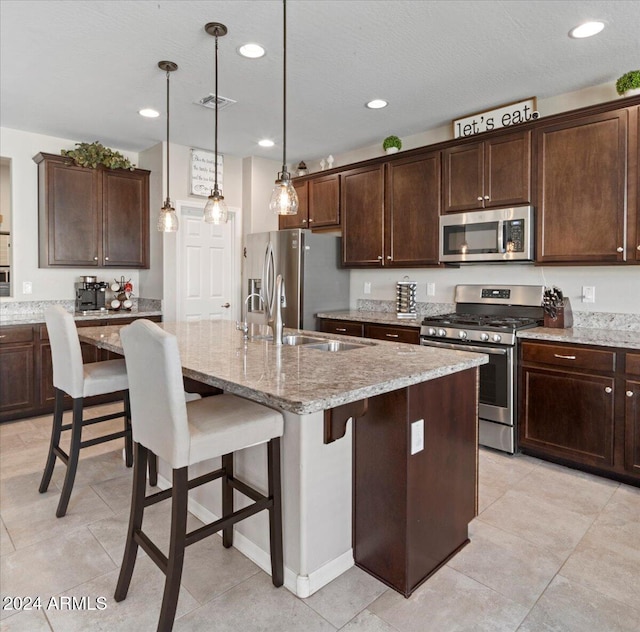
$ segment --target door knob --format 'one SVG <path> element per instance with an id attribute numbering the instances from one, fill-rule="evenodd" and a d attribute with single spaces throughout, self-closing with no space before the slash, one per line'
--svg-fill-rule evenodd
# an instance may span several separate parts
<path id="1" fill-rule="evenodd" d="M 230 307 L 230 303 L 228 302 L 224 303 L 226 304 L 221 305 L 221 307 L 228 308 Z"/>

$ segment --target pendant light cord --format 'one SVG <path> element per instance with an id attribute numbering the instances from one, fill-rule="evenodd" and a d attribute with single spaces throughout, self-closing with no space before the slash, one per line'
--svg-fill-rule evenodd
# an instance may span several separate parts
<path id="1" fill-rule="evenodd" d="M 166 123 L 167 135 L 167 174 L 166 178 L 167 182 L 167 201 L 171 200 L 170 199 L 170 181 L 169 176 L 170 154 L 170 145 L 169 140 L 170 126 L 170 110 L 169 112 L 170 104 L 169 94 L 170 76 L 170 71 L 167 70 L 166 74 L 167 92 L 167 119 Z"/>
<path id="2" fill-rule="evenodd" d="M 214 194 L 218 194 L 217 168 L 218 156 L 218 36 L 216 32 L 215 39 L 215 149 L 214 180 Z"/>
<path id="3" fill-rule="evenodd" d="M 282 167 L 283 175 L 287 172 L 286 165 L 286 61 L 287 57 L 286 46 L 286 0 L 283 0 L 283 163 Z"/>

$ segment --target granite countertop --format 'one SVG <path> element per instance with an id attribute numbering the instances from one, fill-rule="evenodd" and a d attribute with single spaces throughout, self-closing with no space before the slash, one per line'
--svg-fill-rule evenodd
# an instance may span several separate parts
<path id="1" fill-rule="evenodd" d="M 161 323 L 163 329 L 178 336 L 184 375 L 267 405 L 297 414 L 312 413 L 486 364 L 487 355 L 382 341 L 366 341 L 361 338 L 305 332 L 309 336 L 363 344 L 359 348 L 338 352 L 331 352 L 299 346 L 276 347 L 268 340 L 255 338 L 246 341 L 231 321 L 206 321 Z M 121 352 L 118 325 L 97 328 L 83 328 L 79 330 L 80 339 L 112 351 Z M 298 330 L 285 330 L 292 334 Z"/>
<path id="2" fill-rule="evenodd" d="M 162 310 L 143 310 L 121 311 L 107 310 L 103 313 L 97 314 L 88 314 L 74 313 L 74 319 L 77 321 L 84 321 L 125 318 L 138 317 L 162 316 Z M 3 315 L 0 321 L 0 326 L 39 324 L 45 322 L 43 312 L 36 312 L 32 313 L 20 313 Z"/>
<path id="3" fill-rule="evenodd" d="M 640 331 L 619 330 L 602 328 L 570 328 L 566 329 L 537 327 L 523 330 L 517 333 L 518 338 L 579 344 L 635 349 L 640 349 Z"/>
<path id="4" fill-rule="evenodd" d="M 417 315 L 415 318 L 398 318 L 395 312 L 370 311 L 354 310 L 345 310 L 347 311 L 321 312 L 317 314 L 317 318 L 323 318 L 348 321 L 365 322 L 386 325 L 419 328 L 423 318 Z"/>

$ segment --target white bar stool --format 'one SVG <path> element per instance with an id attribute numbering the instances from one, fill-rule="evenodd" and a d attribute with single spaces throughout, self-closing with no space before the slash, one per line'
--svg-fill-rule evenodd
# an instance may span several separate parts
<path id="1" fill-rule="evenodd" d="M 166 576 L 163 598 L 157 631 L 168 632 L 173 628 L 186 546 L 223 530 L 223 546 L 230 548 L 233 542 L 233 524 L 266 509 L 269 513 L 272 582 L 277 588 L 284 583 L 281 500 L 280 445 L 284 422 L 280 412 L 237 396 L 226 394 L 185 402 L 182 384 L 182 371 L 177 339 L 149 320 L 140 319 L 120 331 L 129 378 L 132 418 L 132 430 L 135 452 L 131 512 L 123 561 L 114 597 L 119 602 L 125 599 L 130 585 L 139 545 Z M 191 532 L 186 532 L 188 490 L 219 478 L 222 478 L 222 518 Z M 233 476 L 233 453 L 239 450 L 267 442 L 268 472 L 268 493 L 267 497 Z M 142 529 L 144 508 L 169 498 L 172 498 L 169 556 L 165 556 Z M 165 461 L 172 467 L 173 488 L 145 496 L 145 472 L 149 450 Z M 188 466 L 222 456 L 222 468 L 188 480 Z M 236 512 L 233 508 L 233 489 L 252 499 L 254 503 Z"/>
<path id="2" fill-rule="evenodd" d="M 55 399 L 52 432 L 47 460 L 39 489 L 40 493 L 46 492 L 50 483 L 56 459 L 60 458 L 67 467 L 62 492 L 56 512 L 56 517 L 63 517 L 66 513 L 76 474 L 80 449 L 124 437 L 125 441 L 125 460 L 127 467 L 131 467 L 133 460 L 128 391 L 128 383 L 125 362 L 121 359 L 83 364 L 81 349 L 77 331 L 72 315 L 59 305 L 46 308 L 44 315 L 50 341 L 53 365 L 53 382 L 55 389 Z M 123 391 L 124 411 L 87 419 L 83 418 L 84 397 L 113 393 Z M 82 441 L 82 427 L 120 417 L 124 418 L 124 430 L 88 440 Z M 63 424 L 64 398 L 65 393 L 73 399 L 73 415 L 71 424 Z M 60 446 L 61 432 L 71 429 L 71 443 L 68 455 Z"/>

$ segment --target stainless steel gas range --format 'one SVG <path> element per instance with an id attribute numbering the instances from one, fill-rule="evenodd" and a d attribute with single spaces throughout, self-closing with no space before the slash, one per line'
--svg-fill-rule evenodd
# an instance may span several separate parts
<path id="1" fill-rule="evenodd" d="M 421 345 L 485 353 L 489 355 L 489 363 L 480 367 L 479 406 L 479 444 L 513 454 L 517 446 L 517 331 L 541 325 L 543 318 L 542 300 L 545 286 L 517 285 L 457 285 L 455 295 L 456 312 L 449 314 L 428 317 L 423 320 L 421 328 Z"/>

